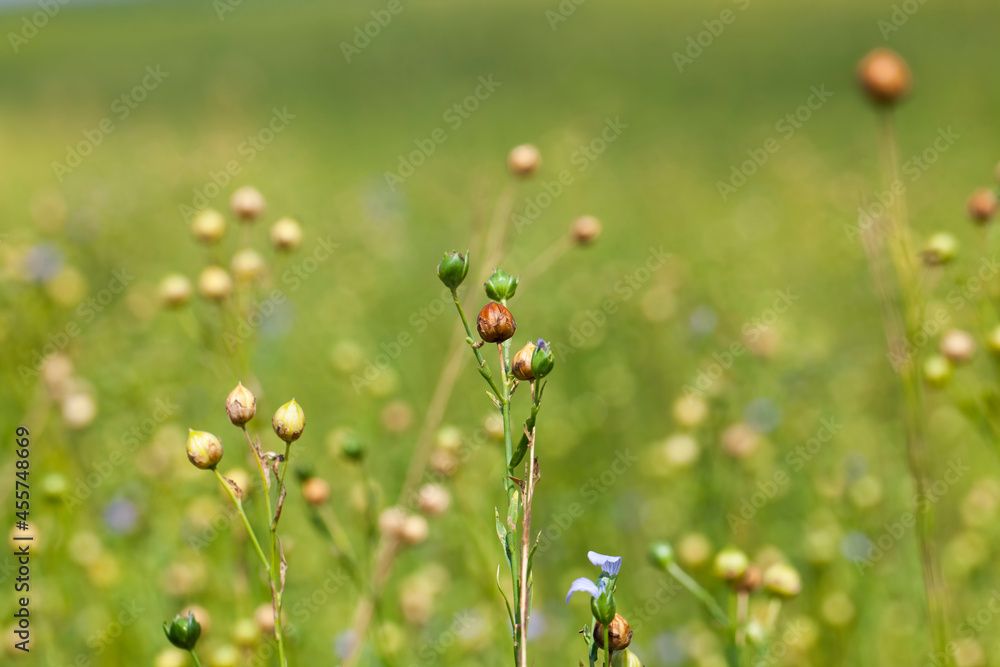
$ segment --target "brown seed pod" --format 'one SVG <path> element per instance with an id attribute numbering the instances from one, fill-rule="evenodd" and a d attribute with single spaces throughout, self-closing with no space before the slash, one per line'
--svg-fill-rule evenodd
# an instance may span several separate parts
<path id="1" fill-rule="evenodd" d="M 860 62 L 858 68 L 858 76 L 860 84 L 869 97 L 876 103 L 881 105 L 890 106 L 898 102 L 909 93 L 912 83 L 912 76 L 909 67 L 904 59 L 896 52 L 887 48 L 877 48 L 866 55 Z"/>
<path id="2" fill-rule="evenodd" d="M 495 302 L 490 302 L 480 311 L 477 321 L 477 330 L 484 341 L 491 343 L 501 343 L 511 338 L 516 330 L 516 323 L 510 311 L 504 306 Z"/>
<path id="3" fill-rule="evenodd" d="M 981 188 L 974 191 L 969 197 L 967 201 L 967 212 L 971 219 L 978 224 L 983 224 L 991 220 L 997 212 L 998 208 L 998 199 L 995 191 L 989 188 Z"/>
<path id="4" fill-rule="evenodd" d="M 614 652 L 621 651 L 627 648 L 632 641 L 633 633 L 628 623 L 620 614 L 616 614 L 610 625 L 609 629 L 611 648 Z M 596 622 L 594 627 L 593 634 L 595 642 L 599 648 L 604 649 L 604 627 L 600 622 Z"/>
<path id="5" fill-rule="evenodd" d="M 534 145 L 527 144 L 517 146 L 511 150 L 508 156 L 508 167 L 512 174 L 522 177 L 526 177 L 532 175 L 539 167 L 541 160 L 540 152 Z"/>
<path id="6" fill-rule="evenodd" d="M 512 370 L 513 374 L 518 380 L 525 381 L 530 381 L 535 379 L 531 366 L 532 357 L 536 348 L 535 343 L 529 342 L 516 353 L 512 362 Z"/>
<path id="7" fill-rule="evenodd" d="M 580 245 L 585 245 L 591 243 L 600 235 L 602 228 L 600 221 L 595 217 L 587 215 L 576 219 L 572 224 L 571 229 L 571 235 L 574 241 Z"/>

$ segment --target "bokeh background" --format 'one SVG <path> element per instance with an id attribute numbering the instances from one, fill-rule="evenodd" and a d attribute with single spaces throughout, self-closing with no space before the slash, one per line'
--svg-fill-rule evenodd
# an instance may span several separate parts
<path id="1" fill-rule="evenodd" d="M 362 471 L 337 453 L 354 436 L 368 448 L 367 470 L 389 504 L 398 492 L 455 324 L 433 270 L 443 251 L 466 248 L 506 186 L 506 151 L 524 141 L 539 146 L 544 163 L 536 177 L 517 186 L 514 212 L 522 213 L 566 169 L 574 181 L 513 237 L 506 270 L 535 273 L 512 302 L 520 342 L 540 335 L 563 345 L 539 425 L 540 483 L 533 518 L 547 545 L 536 558 L 532 651 L 540 664 L 576 664 L 586 653 L 576 632 L 590 617 L 582 601 L 562 602 L 571 579 L 592 574 L 587 549 L 624 556 L 618 605 L 638 620 L 633 648 L 650 665 L 720 665 L 722 646 L 697 603 L 683 591 L 642 611 L 668 578 L 646 563 L 649 542 L 668 538 L 696 577 L 723 597 L 707 566 L 716 549 L 735 544 L 763 563 L 785 558 L 803 573 L 804 593 L 784 606 L 783 619 L 801 629 L 776 665 L 931 664 L 919 562 L 911 529 L 866 570 L 857 561 L 911 506 L 896 379 L 889 361 L 863 247 L 848 231 L 880 188 L 875 114 L 855 90 L 854 65 L 871 48 L 885 44 L 905 55 L 915 72 L 915 92 L 897 116 L 902 158 L 922 154 L 943 130 L 958 136 L 907 190 L 917 235 L 945 229 L 960 238 L 971 273 L 990 251 L 962 211 L 967 193 L 992 181 L 998 143 L 995 33 L 1000 7 L 987 0 L 942 2 L 583 2 L 410 0 L 349 62 L 343 49 L 387 2 L 221 2 L 67 3 L 33 33 L 23 23 L 42 10 L 36 3 L 4 6 L 0 29 L 0 249 L 4 270 L 0 324 L 3 507 L 13 506 L 13 430 L 21 423 L 32 429 L 32 518 L 40 540 L 32 571 L 33 645 L 18 665 L 152 665 L 166 645 L 159 625 L 187 604 L 200 605 L 213 619 L 200 648 L 221 654 L 266 595 L 235 523 L 195 548 L 227 506 L 216 482 L 184 460 L 187 427 L 220 433 L 228 448 L 223 470 L 249 465 L 222 405 L 244 372 L 218 346 L 224 327 L 213 307 L 196 299 L 184 313 L 161 309 L 156 286 L 171 271 L 196 277 L 211 255 L 191 237 L 182 206 L 225 208 L 233 189 L 253 184 L 267 197 L 268 213 L 251 231 L 270 264 L 269 284 L 289 295 L 242 349 L 258 386 L 262 435 L 273 408 L 294 395 L 309 418 L 295 454 L 327 480 L 349 534 L 364 542 L 357 500 Z M 492 411 L 473 368 L 467 365 L 448 407 L 440 443 L 470 454 L 446 484 L 453 508 L 432 522 L 428 541 L 403 553 L 388 586 L 380 630 L 396 664 L 502 665 L 510 660 L 505 614 L 493 580 L 500 557 L 492 508 L 505 502 L 498 477 L 502 445 L 474 437 Z M 935 531 L 948 584 L 952 628 L 966 665 L 1000 664 L 992 610 L 1000 485 L 994 449 L 940 392 L 927 400 L 932 470 L 943 473 L 954 460 L 971 468 L 939 498 Z M 336 663 L 338 639 L 349 626 L 357 591 L 347 584 L 305 614 L 293 611 L 336 573 L 326 542 L 310 527 L 301 497 L 291 492 L 282 525 L 289 544 L 288 606 L 295 664 Z M 306 236 L 297 254 L 282 258 L 266 248 L 266 227 L 282 214 L 300 219 Z M 53 345 L 73 363 L 70 407 L 35 371 Z M 448 138 L 393 190 L 384 177 L 438 127 Z M 736 191 L 722 198 L 718 185 L 771 138 L 780 146 Z M 708 417 L 690 428 L 675 403 L 704 372 Z M 563 243 L 572 220 L 587 213 L 601 219 L 604 232 L 591 247 Z M 789 478 L 739 527 L 726 520 L 781 470 Z M 337 248 L 294 289 L 280 277 L 315 252 L 325 238 Z M 675 61 L 724 9 L 736 17 L 689 63 Z M 481 76 L 500 83 L 456 128 L 447 112 L 476 91 Z M 790 134 L 780 122 L 806 102 L 815 87 L 833 94 Z M 819 436 L 825 419 L 838 431 L 796 471 L 787 453 Z M 252 154 L 243 143 L 267 126 L 276 110 L 292 118 Z M 579 157 L 610 120 L 623 128 L 592 160 Z M 370 381 L 356 382 L 403 333 L 410 339 Z M 130 276 L 126 288 L 95 308 L 80 305 L 113 286 L 114 270 Z M 4 556 L 2 613 L 14 610 L 12 559 Z M 67 172 L 57 167 L 82 140 L 94 148 Z M 978 312 L 951 304 L 950 323 L 972 327 Z M 670 255 L 656 271 L 636 274 L 655 250 Z M 135 100 L 149 67 L 167 74 Z M 214 253 L 226 264 L 236 244 L 234 233 Z M 551 265 L 537 272 L 536 258 L 556 247 Z M 750 348 L 727 362 L 727 349 L 741 340 Z M 190 335 L 192 323 L 210 332 L 211 344 Z M 217 182 L 231 160 L 240 173 Z M 907 19 L 884 36 L 894 13 Z"/>

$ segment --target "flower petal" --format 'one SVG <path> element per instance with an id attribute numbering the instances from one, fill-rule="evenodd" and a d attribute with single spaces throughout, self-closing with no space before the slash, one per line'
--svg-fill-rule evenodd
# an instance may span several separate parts
<path id="1" fill-rule="evenodd" d="M 586 592 L 595 598 L 601 596 L 601 588 L 594 582 L 586 578 L 578 578 L 572 582 L 566 598 L 567 605 L 573 593 L 578 592 Z"/>
<path id="2" fill-rule="evenodd" d="M 603 571 L 612 576 L 616 576 L 619 572 L 622 562 L 622 557 L 609 556 L 597 553 L 593 551 L 588 551 L 588 557 L 591 563 L 600 567 Z"/>

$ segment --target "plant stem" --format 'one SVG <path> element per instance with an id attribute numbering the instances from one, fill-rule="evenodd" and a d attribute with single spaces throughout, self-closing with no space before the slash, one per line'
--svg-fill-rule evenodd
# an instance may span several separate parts
<path id="1" fill-rule="evenodd" d="M 202 666 L 194 650 L 190 650 L 189 652 L 196 667 L 202 667 Z"/>
<path id="2" fill-rule="evenodd" d="M 667 571 L 670 574 L 700 601 L 716 620 L 725 628 L 730 628 L 731 624 L 730 618 L 713 597 L 683 570 L 680 566 L 671 561 L 667 566 Z"/>
<path id="3" fill-rule="evenodd" d="M 235 493 L 226 479 L 219 473 L 217 469 L 212 469 L 221 484 L 234 503 L 259 556 L 261 559 L 266 571 L 270 572 L 270 565 L 249 522 L 241 501 Z"/>

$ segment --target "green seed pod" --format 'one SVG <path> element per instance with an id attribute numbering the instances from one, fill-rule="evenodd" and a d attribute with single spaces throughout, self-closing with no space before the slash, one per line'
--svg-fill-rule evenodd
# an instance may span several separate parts
<path id="1" fill-rule="evenodd" d="M 628 650 L 622 651 L 615 651 L 613 655 L 611 663 L 612 667 L 644 667 L 641 661 L 635 654 Z"/>
<path id="2" fill-rule="evenodd" d="M 925 360 L 923 368 L 925 381 L 932 387 L 943 387 L 949 382 L 952 372 L 952 365 L 950 361 L 944 357 L 939 355 L 934 355 L 929 357 Z"/>
<path id="3" fill-rule="evenodd" d="M 795 569 L 788 565 L 783 563 L 778 563 L 769 567 L 764 573 L 763 582 L 764 588 L 769 592 L 776 596 L 788 598 L 798 595 L 802 587 L 800 575 Z"/>
<path id="4" fill-rule="evenodd" d="M 938 266 L 946 264 L 952 261 L 957 256 L 959 245 L 957 240 L 953 235 L 946 233 L 937 233 L 929 239 L 922 253 L 924 263 L 930 266 Z"/>
<path id="5" fill-rule="evenodd" d="M 277 409 L 272 419 L 273 430 L 279 438 L 289 444 L 299 438 L 304 430 L 305 422 L 305 414 L 294 398 Z"/>
<path id="6" fill-rule="evenodd" d="M 196 620 L 193 612 L 189 612 L 186 617 L 176 616 L 170 625 L 164 623 L 163 626 L 165 634 L 169 641 L 176 647 L 183 650 L 192 651 L 194 648 L 201 634 L 201 626 Z"/>
<path id="7" fill-rule="evenodd" d="M 462 283 L 466 277 L 469 269 L 468 254 L 468 250 L 464 256 L 456 251 L 445 253 L 444 257 L 437 267 L 437 274 L 439 278 L 445 286 L 452 290 L 457 289 Z"/>
<path id="8" fill-rule="evenodd" d="M 518 278 L 509 275 L 502 269 L 497 269 L 484 285 L 487 296 L 494 301 L 499 302 L 513 298 L 518 284 Z"/>
<path id="9" fill-rule="evenodd" d="M 664 540 L 651 545 L 649 557 L 652 563 L 657 566 L 665 570 L 669 565 L 675 561 L 675 555 L 672 546 Z"/>
<path id="10" fill-rule="evenodd" d="M 555 361 L 551 348 L 547 342 L 542 339 L 538 339 L 531 361 L 531 368 L 534 379 L 539 380 L 543 378 L 553 370 Z"/>
<path id="11" fill-rule="evenodd" d="M 727 581 L 733 581 L 742 577 L 749 565 L 749 561 L 745 553 L 735 548 L 727 548 L 720 551 L 716 556 L 713 567 L 713 570 L 716 576 Z"/>

